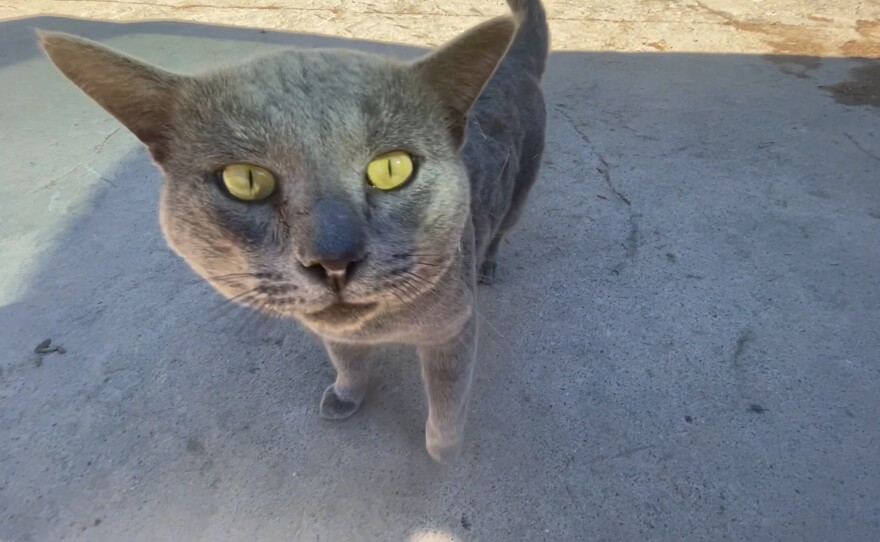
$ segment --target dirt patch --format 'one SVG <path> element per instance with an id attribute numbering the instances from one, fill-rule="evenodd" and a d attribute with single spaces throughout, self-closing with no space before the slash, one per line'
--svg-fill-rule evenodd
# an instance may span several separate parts
<path id="1" fill-rule="evenodd" d="M 863 20 L 861 19 L 856 22 L 855 28 L 858 33 L 867 39 L 872 40 L 880 40 L 880 20 Z"/>
<path id="2" fill-rule="evenodd" d="M 728 12 L 711 8 L 702 3 L 698 2 L 700 10 L 723 19 L 723 24 L 741 31 L 762 35 L 761 40 L 772 49 L 774 54 L 768 57 L 777 57 L 781 55 L 816 56 L 842 55 L 848 57 L 871 58 L 880 58 L 880 20 L 857 20 L 853 29 L 860 37 L 835 46 L 827 34 L 830 30 L 821 25 L 811 26 L 785 24 L 760 20 L 742 20 Z M 797 77 L 805 77 L 806 70 L 793 70 L 787 67 L 780 67 L 784 72 Z M 823 23 L 833 23 L 833 19 L 809 14 L 806 19 Z"/>
<path id="3" fill-rule="evenodd" d="M 670 46 L 666 42 L 665 40 L 661 40 L 657 41 L 653 41 L 646 44 L 648 46 L 658 51 L 666 51 L 670 50 Z"/>
<path id="4" fill-rule="evenodd" d="M 841 47 L 841 54 L 849 57 L 872 58 L 880 58 L 880 20 L 857 20 L 855 27 L 855 31 L 864 39 L 850 40 L 844 43 Z"/>
<path id="5" fill-rule="evenodd" d="M 827 42 L 816 28 L 757 20 L 741 20 L 732 14 L 728 12 L 711 8 L 700 2 L 696 2 L 701 10 L 723 19 L 723 24 L 744 32 L 756 33 L 765 36 L 762 41 L 771 48 L 776 55 L 826 56 L 831 52 L 828 47 Z"/>
<path id="6" fill-rule="evenodd" d="M 872 106 L 880 109 L 880 61 L 874 61 L 850 70 L 850 80 L 833 85 L 820 87 L 830 92 L 833 99 L 839 104 L 849 106 Z"/>

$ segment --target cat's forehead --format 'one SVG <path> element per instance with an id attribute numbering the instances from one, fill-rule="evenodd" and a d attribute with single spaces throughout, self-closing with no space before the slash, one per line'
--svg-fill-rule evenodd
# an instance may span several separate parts
<path id="1" fill-rule="evenodd" d="M 368 109 L 372 105 L 410 107 L 414 105 L 411 94 L 402 90 L 417 83 L 405 63 L 388 58 L 345 50 L 292 50 L 257 59 L 213 73 L 200 81 L 201 90 L 224 104 L 246 109 L 252 107 L 271 110 L 275 113 L 287 114 L 304 113 L 311 115 L 317 110 Z"/>
<path id="2" fill-rule="evenodd" d="M 446 140 L 436 107 L 419 88 L 421 82 L 409 64 L 392 59 L 349 51 L 327 50 L 305 50 L 284 52 L 211 73 L 195 80 L 188 97 L 188 114 L 177 120 L 187 124 L 184 132 L 200 148 L 224 155 L 247 157 L 243 149 L 253 149 L 252 154 L 274 153 L 301 160 L 323 161 L 325 152 L 331 150 L 333 156 L 405 146 L 418 150 L 444 145 Z"/>

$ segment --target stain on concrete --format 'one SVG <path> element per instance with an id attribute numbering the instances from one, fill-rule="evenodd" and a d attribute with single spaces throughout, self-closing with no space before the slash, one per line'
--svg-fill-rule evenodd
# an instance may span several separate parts
<path id="1" fill-rule="evenodd" d="M 755 403 L 751 403 L 748 408 L 749 411 L 755 413 L 761 414 L 767 412 L 769 409 L 759 404 Z"/>
<path id="2" fill-rule="evenodd" d="M 611 271 L 611 275 L 618 276 L 623 270 L 635 257 L 638 251 L 641 236 L 639 226 L 639 219 L 643 216 L 640 214 L 630 213 L 630 231 L 623 245 L 625 252 L 623 259 Z"/>
<path id="3" fill-rule="evenodd" d="M 735 343 L 734 351 L 731 360 L 731 364 L 735 367 L 739 367 L 740 363 L 740 359 L 745 351 L 747 344 L 754 340 L 754 332 L 750 329 L 744 329 L 739 335 Z"/>
<path id="4" fill-rule="evenodd" d="M 194 437 L 190 437 L 186 443 L 186 451 L 196 455 L 200 455 L 205 452 L 205 448 L 203 443 Z"/>
<path id="5" fill-rule="evenodd" d="M 58 345 L 52 346 L 52 339 L 46 339 L 37 345 L 34 350 L 34 353 L 42 355 L 53 353 L 57 353 L 62 355 L 66 353 L 66 351 L 63 346 Z"/>
<path id="6" fill-rule="evenodd" d="M 763 59 L 776 65 L 781 72 L 799 78 L 805 78 L 809 77 L 809 71 L 817 69 L 822 66 L 822 60 L 818 57 L 814 56 L 769 54 L 767 55 L 761 55 Z"/>
<path id="7" fill-rule="evenodd" d="M 839 104 L 847 106 L 869 106 L 880 108 L 880 61 L 874 61 L 850 70 L 850 80 L 841 82 L 835 85 L 818 87 L 830 91 L 832 99 Z"/>

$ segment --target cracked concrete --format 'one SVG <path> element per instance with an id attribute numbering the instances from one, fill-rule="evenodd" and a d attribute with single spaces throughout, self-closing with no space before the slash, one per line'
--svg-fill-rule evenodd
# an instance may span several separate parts
<path id="1" fill-rule="evenodd" d="M 616 189 L 611 178 L 610 169 L 610 165 L 601 153 L 596 150 L 585 130 L 578 125 L 571 116 L 560 107 L 556 107 L 556 111 L 565 117 L 565 118 L 591 151 L 594 152 L 599 163 L 597 170 L 602 176 L 611 193 L 619 200 L 627 206 L 631 205 L 630 200 L 624 195 Z"/>
<path id="2" fill-rule="evenodd" d="M 58 75 L 35 48 L 32 26 L 83 34 L 179 71 L 195 70 L 285 46 L 350 47 L 411 57 L 443 39 L 504 8 L 501 2 L 313 1 L 302 7 L 274 0 L 144 3 L 41 0 L 7 3 L 0 17 L 53 13 L 126 21 L 148 18 L 185 18 L 190 22 L 122 24 L 44 17 L 0 21 L 0 203 L 0 539 L 5 541 L 472 540 L 873 540 L 879 531 L 880 347 L 880 196 L 876 57 L 880 9 L 876 3 L 702 0 L 707 10 L 692 2 L 549 2 L 556 47 L 547 72 L 548 142 L 542 173 L 522 222 L 501 250 L 497 283 L 480 291 L 481 344 L 464 457 L 453 469 L 438 469 L 423 451 L 424 398 L 412 352 L 395 347 L 382 352 L 363 410 L 346 423 L 328 424 L 317 417 L 318 398 L 333 375 L 321 346 L 292 324 L 252 316 L 222 302 L 171 253 L 159 234 L 156 211 L 159 177 L 135 139 Z"/>
<path id="3" fill-rule="evenodd" d="M 868 156 L 875 160 L 880 161 L 880 156 L 870 151 L 863 146 L 849 134 L 845 133 L 844 132 L 844 136 L 852 142 L 855 147 Z"/>
<path id="4" fill-rule="evenodd" d="M 624 252 L 622 260 L 612 268 L 611 273 L 616 276 L 620 274 L 629 263 L 636 257 L 640 242 L 639 220 L 642 215 L 631 212 L 629 218 L 629 231 L 623 244 Z"/>
<path id="5" fill-rule="evenodd" d="M 631 205 L 631 201 L 624 195 L 620 191 L 616 189 L 611 178 L 610 165 L 604 157 L 599 153 L 597 153 L 597 157 L 601 166 L 597 170 L 602 176 L 611 193 L 619 199 L 623 203 L 628 206 Z"/>

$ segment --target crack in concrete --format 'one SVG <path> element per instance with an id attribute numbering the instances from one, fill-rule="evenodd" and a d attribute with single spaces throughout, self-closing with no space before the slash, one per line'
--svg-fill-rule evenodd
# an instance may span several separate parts
<path id="1" fill-rule="evenodd" d="M 112 137 L 122 129 L 121 125 L 115 129 L 111 132 L 97 145 L 93 149 L 95 156 L 102 152 L 105 145 L 111 137 Z"/>
<path id="2" fill-rule="evenodd" d="M 78 165 L 63 173 L 54 177 L 50 180 L 46 182 L 43 186 L 38 187 L 28 193 L 29 195 L 44 190 L 48 189 L 56 185 L 60 181 L 64 179 L 78 170 L 82 166 Z"/>
<path id="3" fill-rule="evenodd" d="M 607 161 L 602 154 L 596 152 L 596 153 L 600 166 L 597 170 L 602 176 L 613 195 L 615 195 L 621 201 L 628 206 L 631 206 L 631 201 L 617 189 L 614 185 L 610 175 L 610 167 Z"/>
<path id="4" fill-rule="evenodd" d="M 880 156 L 877 155 L 863 147 L 858 141 L 854 139 L 854 137 L 847 133 L 844 133 L 844 136 L 848 138 L 853 144 L 856 148 L 871 158 L 879 162 L 880 162 Z"/>
<path id="5" fill-rule="evenodd" d="M 611 274 L 616 276 L 619 275 L 632 259 L 634 259 L 638 252 L 640 231 L 638 221 L 642 214 L 631 213 L 629 221 L 630 225 L 630 229 L 625 242 L 623 245 L 625 251 L 623 259 L 611 270 Z"/>
<path id="6" fill-rule="evenodd" d="M 731 358 L 731 363 L 733 367 L 738 368 L 740 367 L 740 359 L 745 351 L 747 344 L 754 340 L 754 334 L 751 329 L 747 328 L 742 330 L 736 340 L 734 351 Z"/>
<path id="7" fill-rule="evenodd" d="M 570 115 L 560 107 L 556 106 L 555 109 L 568 121 L 572 128 L 577 133 L 590 149 L 595 154 L 600 165 L 597 169 L 602 176 L 611 193 L 622 202 L 628 206 L 631 206 L 631 201 L 615 187 L 610 174 L 610 165 L 601 153 L 596 149 L 588 135 L 581 129 Z"/>
<path id="8" fill-rule="evenodd" d="M 610 165 L 603 155 L 596 149 L 588 135 L 581 129 L 570 115 L 558 106 L 554 107 L 568 122 L 572 128 L 595 155 L 599 164 L 597 168 L 609 190 L 617 200 L 624 204 L 629 210 L 629 232 L 623 246 L 625 252 L 622 260 L 611 269 L 610 273 L 615 276 L 619 275 L 628 264 L 634 259 L 638 252 L 640 235 L 639 220 L 643 215 L 632 212 L 632 205 L 630 199 L 617 189 L 610 174 Z"/>

